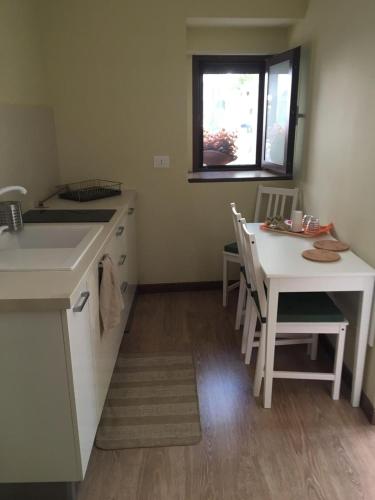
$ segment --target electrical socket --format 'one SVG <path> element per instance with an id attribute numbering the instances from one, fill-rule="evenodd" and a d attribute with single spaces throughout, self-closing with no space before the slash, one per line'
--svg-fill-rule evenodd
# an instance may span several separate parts
<path id="1" fill-rule="evenodd" d="M 169 168 L 170 164 L 170 160 L 169 156 L 165 155 L 161 156 L 154 156 L 153 159 L 153 164 L 154 168 Z"/>

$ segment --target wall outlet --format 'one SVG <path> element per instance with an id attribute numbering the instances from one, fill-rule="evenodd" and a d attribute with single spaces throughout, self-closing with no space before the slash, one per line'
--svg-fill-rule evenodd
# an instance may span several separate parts
<path id="1" fill-rule="evenodd" d="M 153 164 L 154 168 L 169 168 L 170 164 L 170 160 L 169 156 L 154 156 L 153 159 Z"/>

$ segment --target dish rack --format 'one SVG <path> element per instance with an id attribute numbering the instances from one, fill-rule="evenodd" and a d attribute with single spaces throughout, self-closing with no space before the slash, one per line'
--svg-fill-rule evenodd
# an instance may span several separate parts
<path id="1" fill-rule="evenodd" d="M 122 183 L 99 179 L 92 179 L 90 180 L 72 183 L 59 186 L 59 198 L 80 202 L 85 202 L 120 195 Z"/>

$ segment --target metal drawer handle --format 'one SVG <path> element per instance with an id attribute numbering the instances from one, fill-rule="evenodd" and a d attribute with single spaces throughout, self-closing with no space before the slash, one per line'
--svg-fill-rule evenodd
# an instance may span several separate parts
<path id="1" fill-rule="evenodd" d="M 127 255 L 126 254 L 122 254 L 120 257 L 120 259 L 118 263 L 119 266 L 123 265 L 127 257 Z"/>
<path id="2" fill-rule="evenodd" d="M 123 226 L 119 226 L 116 232 L 116 236 L 121 236 L 123 233 L 125 229 L 125 227 Z"/>
<path id="3" fill-rule="evenodd" d="M 88 291 L 84 291 L 86 292 L 82 292 L 79 300 L 75 306 L 73 308 L 73 312 L 81 312 L 85 306 L 88 299 L 90 295 L 90 292 Z"/>
<path id="4" fill-rule="evenodd" d="M 121 293 L 124 294 L 128 286 L 128 282 L 124 281 L 126 282 L 123 282 L 120 288 L 121 289 Z"/>
<path id="5" fill-rule="evenodd" d="M 135 208 L 129 208 L 128 211 L 128 215 L 132 215 L 135 211 Z"/>

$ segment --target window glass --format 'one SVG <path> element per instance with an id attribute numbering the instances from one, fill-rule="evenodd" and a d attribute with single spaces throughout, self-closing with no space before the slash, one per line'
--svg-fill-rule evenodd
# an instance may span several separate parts
<path id="1" fill-rule="evenodd" d="M 230 166 L 241 165 L 255 165 L 256 159 L 259 88 L 259 74 L 238 73 L 232 74 L 212 74 L 204 73 L 203 78 L 203 162 L 204 166 L 217 165 L 226 165 Z"/>
<path id="2" fill-rule="evenodd" d="M 280 54 L 263 56 L 246 56 L 242 55 L 224 56 L 193 56 L 193 172 L 226 172 L 264 170 L 281 177 L 292 178 L 295 130 L 297 125 L 298 109 L 297 102 L 300 47 Z M 226 174 L 225 178 L 235 179 Z"/>
<path id="3" fill-rule="evenodd" d="M 287 60 L 270 66 L 268 78 L 268 88 L 266 110 L 266 121 L 265 142 L 264 157 L 265 161 L 281 165 L 285 163 L 286 148 L 286 144 L 288 133 L 289 117 L 290 111 L 291 85 L 290 62 Z"/>

